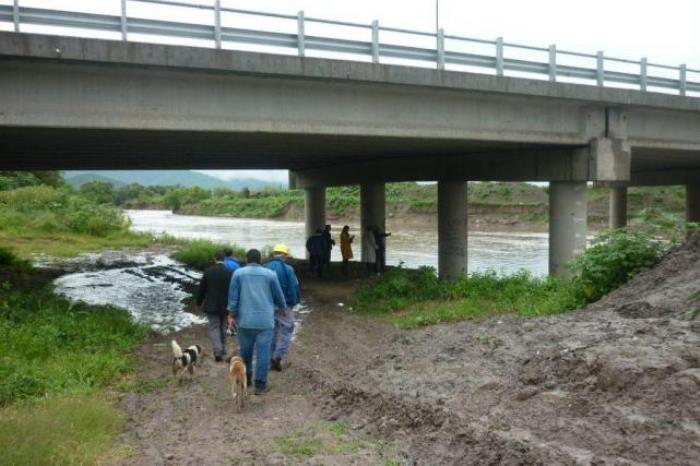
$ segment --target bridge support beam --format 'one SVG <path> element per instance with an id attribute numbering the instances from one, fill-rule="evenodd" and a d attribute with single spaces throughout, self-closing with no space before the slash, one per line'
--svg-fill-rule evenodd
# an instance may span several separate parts
<path id="1" fill-rule="evenodd" d="M 700 183 L 696 182 L 686 184 L 686 221 L 689 222 L 700 223 Z"/>
<path id="2" fill-rule="evenodd" d="M 439 180 L 438 185 L 438 269 L 440 278 L 446 280 L 454 280 L 467 272 L 467 196 L 466 189 L 467 185 L 466 181 L 444 180 Z"/>
<path id="3" fill-rule="evenodd" d="M 326 188 L 324 187 L 305 188 L 305 226 L 306 238 L 307 238 L 313 235 L 318 228 L 323 229 L 325 225 L 325 200 Z M 308 251 L 305 252 L 308 259 Z"/>
<path id="4" fill-rule="evenodd" d="M 360 185 L 361 219 L 361 236 L 362 240 L 361 251 L 361 261 L 367 263 L 370 256 L 368 237 L 368 226 L 374 226 L 378 228 L 382 231 L 386 230 L 385 197 L 385 183 L 381 182 L 374 182 L 372 183 L 365 183 Z M 374 253 L 370 254 L 373 257 Z"/>
<path id="5" fill-rule="evenodd" d="M 609 225 L 610 229 L 624 228 L 627 224 L 627 189 L 626 185 L 621 187 L 610 187 L 609 212 Z"/>
<path id="6" fill-rule="evenodd" d="M 579 182 L 551 182 L 549 188 L 549 275 L 567 275 L 566 265 L 571 259 L 585 250 L 587 229 L 587 214 L 586 181 Z"/>

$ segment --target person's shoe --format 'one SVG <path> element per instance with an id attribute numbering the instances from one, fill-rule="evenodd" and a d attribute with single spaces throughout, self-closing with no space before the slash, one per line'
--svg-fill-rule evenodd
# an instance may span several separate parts
<path id="1" fill-rule="evenodd" d="M 214 357 L 215 361 L 217 362 L 221 362 L 223 361 L 223 357 L 219 355 L 218 355 Z"/>
<path id="2" fill-rule="evenodd" d="M 271 368 L 276 371 L 282 371 L 281 360 L 279 359 L 272 359 L 271 362 Z"/>
<path id="3" fill-rule="evenodd" d="M 257 395 L 262 395 L 268 392 L 270 388 L 266 387 L 264 388 L 256 388 L 254 394 Z"/>

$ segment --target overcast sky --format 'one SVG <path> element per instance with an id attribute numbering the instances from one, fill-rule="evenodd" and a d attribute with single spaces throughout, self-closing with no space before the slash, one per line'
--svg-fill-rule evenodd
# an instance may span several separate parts
<path id="1" fill-rule="evenodd" d="M 650 62 L 676 66 L 684 62 L 691 68 L 700 69 L 700 0 L 676 0 L 654 1 L 625 0 L 439 0 L 439 24 L 447 34 L 492 40 L 501 35 L 507 41 L 543 47 L 556 43 L 559 49 L 591 53 L 603 50 L 607 56 L 632 59 L 647 57 Z M 294 14 L 303 9 L 306 16 L 366 23 L 376 19 L 383 25 L 434 32 L 436 23 L 436 0 L 221 0 L 224 6 L 261 11 Z M 21 6 L 60 8 L 114 14 L 118 12 L 120 0 L 20 0 Z M 211 12 L 192 10 L 182 10 L 130 1 L 129 12 L 136 15 L 206 23 L 210 20 Z M 289 22 L 269 20 L 257 21 L 245 16 L 228 16 L 224 25 L 260 28 L 290 32 L 295 31 L 295 25 Z M 286 171 L 207 172 L 221 176 L 251 176 L 278 181 L 287 181 Z M 360 31 L 336 31 L 348 37 L 357 38 Z M 213 4 L 213 0 L 189 0 L 199 4 Z M 44 32 L 59 32 L 50 28 L 40 28 Z M 117 38 L 109 35 L 92 34 L 97 37 Z M 326 28 L 319 32 L 331 34 L 335 32 Z M 12 0 L 0 0 L 0 4 L 11 4 Z M 700 79 L 699 75 L 693 75 L 692 80 Z M 201 45 L 196 41 L 188 41 L 194 45 Z M 135 40 L 149 39 L 131 37 Z"/>

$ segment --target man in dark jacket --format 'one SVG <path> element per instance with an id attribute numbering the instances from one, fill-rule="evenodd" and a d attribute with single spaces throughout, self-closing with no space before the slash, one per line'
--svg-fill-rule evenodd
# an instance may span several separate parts
<path id="1" fill-rule="evenodd" d="M 214 257 L 216 263 L 205 270 L 201 280 L 196 298 L 197 309 L 205 311 L 208 322 L 208 333 L 212 343 L 214 357 L 217 362 L 222 361 L 226 353 L 226 345 L 227 311 L 229 287 L 233 272 L 224 265 L 225 255 L 223 251 L 217 251 Z"/>
<path id="2" fill-rule="evenodd" d="M 320 278 L 322 274 L 323 264 L 323 259 L 326 249 L 326 243 L 321 229 L 317 229 L 315 234 L 313 236 L 309 237 L 306 243 L 306 247 L 309 253 L 309 260 L 310 272 L 316 275 Z"/>

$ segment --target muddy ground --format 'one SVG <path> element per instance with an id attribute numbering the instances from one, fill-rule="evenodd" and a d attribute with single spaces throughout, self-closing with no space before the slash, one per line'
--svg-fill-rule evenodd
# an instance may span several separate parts
<path id="1" fill-rule="evenodd" d="M 404 332 L 351 312 L 354 281 L 325 283 L 304 279 L 304 295 L 313 311 L 306 317 L 291 352 L 290 365 L 283 373 L 272 373 L 270 393 L 250 397 L 248 407 L 240 414 L 234 413 L 225 376 L 227 367 L 208 358 L 190 383 L 175 387 L 170 382 L 168 336 L 152 336 L 139 353 L 138 391 L 121 400 L 131 426 L 123 441 L 132 447 L 126 465 L 177 464 L 344 464 L 609 465 L 700 465 L 700 320 L 694 311 L 700 300 L 690 296 L 700 289 L 700 235 L 667 256 L 659 266 L 636 277 L 628 285 L 587 308 L 559 316 L 524 319 L 502 316 Z M 210 347 L 202 327 L 180 331 L 175 337 L 183 344 L 198 342 Z"/>

